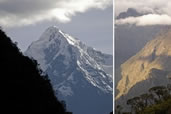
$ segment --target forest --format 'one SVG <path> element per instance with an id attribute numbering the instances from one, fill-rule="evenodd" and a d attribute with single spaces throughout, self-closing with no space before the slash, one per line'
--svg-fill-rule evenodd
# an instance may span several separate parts
<path id="1" fill-rule="evenodd" d="M 18 43 L 13 43 L 9 37 L 3 31 L 1 27 L 0 32 L 0 53 L 1 51 L 0 60 L 0 74 L 2 83 L 2 88 L 1 95 L 4 97 L 1 97 L 1 112 L 10 113 L 10 112 L 15 113 L 23 113 L 21 114 L 30 113 L 30 114 L 37 113 L 58 114 L 71 114 L 73 113 L 67 111 L 66 109 L 66 105 L 64 101 L 60 101 L 55 95 L 47 75 L 44 73 L 42 71 L 39 67 L 38 63 L 34 60 L 29 58 L 29 57 L 23 55 L 16 45 Z"/>
<path id="2" fill-rule="evenodd" d="M 131 108 L 131 110 L 130 112 L 126 112 L 122 111 L 122 107 L 123 108 L 121 105 L 117 105 L 115 111 L 116 114 L 171 114 L 171 84 L 167 84 L 167 86 L 156 86 L 149 89 L 148 92 L 141 95 L 127 100 L 127 106 L 128 104 Z"/>

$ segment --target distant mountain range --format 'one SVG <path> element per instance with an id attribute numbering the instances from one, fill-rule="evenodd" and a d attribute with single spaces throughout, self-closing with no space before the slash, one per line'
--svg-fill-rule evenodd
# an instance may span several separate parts
<path id="1" fill-rule="evenodd" d="M 37 60 L 44 72 L 48 74 L 54 89 L 57 93 L 56 95 L 61 99 L 65 100 L 67 105 L 67 109 L 75 114 L 103 114 L 108 113 L 112 111 L 112 105 L 113 79 L 112 75 L 113 67 L 113 59 L 112 55 L 102 53 L 93 48 L 87 46 L 83 43 L 77 39 L 65 33 L 58 28 L 54 26 L 48 28 L 41 36 L 39 40 L 32 43 L 26 51 L 25 54 L 26 55 Z"/>

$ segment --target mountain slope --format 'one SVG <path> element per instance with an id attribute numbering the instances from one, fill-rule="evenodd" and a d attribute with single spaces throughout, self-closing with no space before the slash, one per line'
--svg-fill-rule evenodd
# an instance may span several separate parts
<path id="1" fill-rule="evenodd" d="M 144 47 L 147 42 L 153 39 L 154 39 L 155 35 L 156 37 L 158 32 L 159 33 L 162 28 L 164 28 L 164 26 L 153 26 L 143 27 L 132 25 L 116 25 L 115 32 L 115 46 L 116 64 L 116 68 L 120 68 L 118 67 L 127 60 L 138 52 Z"/>
<path id="2" fill-rule="evenodd" d="M 121 68 L 119 67 L 130 58 L 133 56 L 143 48 L 147 42 L 151 41 L 153 39 L 159 34 L 160 30 L 167 28 L 168 26 L 157 25 L 153 26 L 141 26 L 131 25 L 127 24 L 123 25 L 116 24 L 115 27 L 115 87 L 121 78 L 120 75 Z M 136 9 L 128 8 L 129 9 L 125 12 L 120 13 L 116 19 L 121 19 L 129 17 L 135 17 L 145 15 L 142 13 L 140 13 L 135 10 Z"/>
<path id="3" fill-rule="evenodd" d="M 51 81 L 55 90 L 58 92 L 58 96 L 66 96 L 60 99 L 65 99 L 68 105 L 69 110 L 76 114 L 81 114 L 79 113 L 86 114 L 86 113 L 93 114 L 100 114 L 109 112 L 112 108 L 112 56 L 110 55 L 104 54 L 90 47 L 88 47 L 80 41 L 67 34 L 60 30 L 56 27 L 49 27 L 42 35 L 39 40 L 32 43 L 27 50 L 25 54 L 37 60 L 43 70 L 48 74 Z"/>
<path id="4" fill-rule="evenodd" d="M 133 97 L 141 94 L 146 91 L 153 86 L 166 85 L 170 81 L 166 78 L 170 75 L 171 71 L 171 44 L 171 29 L 166 30 L 168 31 L 164 31 L 153 40 L 147 43 L 143 49 L 134 56 L 132 57 L 123 64 L 121 66 L 121 79 L 118 84 L 117 87 L 118 93 L 116 97 L 118 103 L 122 103 L 127 101 L 126 100 Z"/>
<path id="5" fill-rule="evenodd" d="M 123 25 L 116 24 L 115 27 L 115 50 L 116 60 L 115 64 L 116 68 L 119 68 L 121 64 L 125 62 L 128 59 L 134 55 L 144 47 L 147 42 L 151 40 L 159 33 L 161 29 L 166 28 L 166 26 L 161 26 L 157 25 L 153 26 L 141 26 L 131 25 L 127 24 Z M 138 13 L 135 9 L 131 8 L 127 8 L 129 9 L 125 12 L 120 13 L 116 18 L 117 20 L 122 19 L 129 17 L 135 17 L 145 15 L 142 13 Z"/>

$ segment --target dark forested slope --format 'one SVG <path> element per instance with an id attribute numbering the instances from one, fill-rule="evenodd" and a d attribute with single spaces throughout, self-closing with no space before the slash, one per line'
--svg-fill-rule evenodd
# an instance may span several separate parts
<path id="1" fill-rule="evenodd" d="M 39 70 L 38 65 L 36 61 L 30 59 L 22 54 L 14 43 L 6 35 L 1 29 L 0 32 L 0 73 L 2 88 L 1 95 L 3 95 L 1 102 L 2 103 L 1 107 L 1 111 L 5 110 L 6 114 L 7 113 L 11 111 L 14 113 L 28 113 L 32 114 L 34 113 L 38 113 L 59 114 L 65 114 L 67 113 L 64 105 L 56 98 L 52 89 L 52 87 L 46 75 L 45 75 Z"/>

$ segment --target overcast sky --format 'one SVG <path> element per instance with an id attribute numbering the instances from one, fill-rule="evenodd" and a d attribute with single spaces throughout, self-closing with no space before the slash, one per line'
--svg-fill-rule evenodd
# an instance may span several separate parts
<path id="1" fill-rule="evenodd" d="M 112 0 L 0 0 L 0 24 L 6 32 L 13 40 L 18 42 L 18 46 L 22 49 L 20 50 L 25 51 L 31 42 L 37 40 L 44 31 L 46 29 L 50 26 L 56 25 L 65 32 L 70 34 L 75 37 L 79 39 L 88 45 L 100 50 L 104 52 L 112 54 L 112 16 L 113 12 L 112 4 Z"/>
<path id="2" fill-rule="evenodd" d="M 123 19 L 117 20 L 116 23 L 119 24 L 134 24 L 138 26 L 142 26 L 157 25 L 171 25 L 171 0 L 115 0 L 116 12 L 115 11 L 116 16 L 121 12 L 125 11 L 129 8 L 133 8 L 137 10 L 138 12 L 146 14 L 146 15 L 141 16 L 137 17 L 131 17 Z"/>

